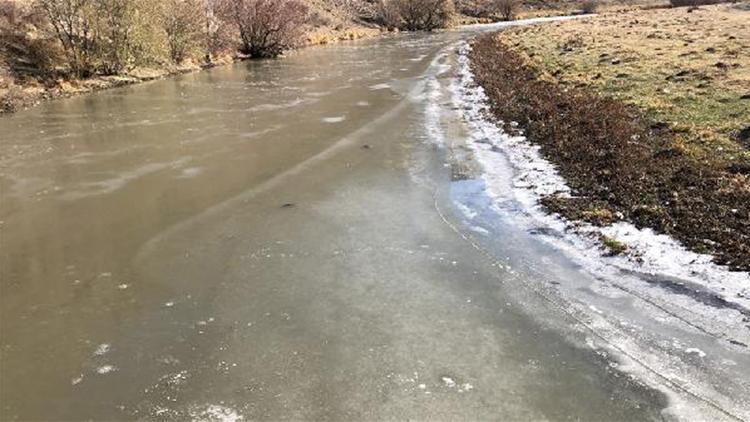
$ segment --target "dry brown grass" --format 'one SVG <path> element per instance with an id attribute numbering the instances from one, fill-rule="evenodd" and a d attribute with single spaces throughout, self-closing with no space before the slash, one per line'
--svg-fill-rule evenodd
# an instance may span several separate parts
<path id="1" fill-rule="evenodd" d="M 495 36 L 480 37 L 475 43 L 471 58 L 477 81 L 491 98 L 492 112 L 501 122 L 517 121 L 529 140 L 539 145 L 545 157 L 555 163 L 576 194 L 573 198 L 551 196 L 543 199 L 544 206 L 571 219 L 603 225 L 620 218 L 674 237 L 696 252 L 714 254 L 717 262 L 745 272 L 750 268 L 750 144 L 732 138 L 733 131 L 747 132 L 750 122 L 748 74 L 748 43 L 747 12 L 726 5 L 706 7 L 688 14 L 687 9 L 629 13 L 503 32 Z"/>
<path id="2" fill-rule="evenodd" d="M 542 16 L 555 16 L 568 15 L 581 12 L 584 8 L 586 2 L 581 0 L 559 0 L 553 1 L 531 0 L 524 0 L 518 18 L 528 18 Z M 669 7 L 669 0 L 598 0 L 596 8 L 596 13 L 611 13 L 616 12 L 621 13 L 627 11 L 664 8 Z"/>
<path id="3" fill-rule="evenodd" d="M 750 125 L 750 100 L 745 98 L 750 92 L 750 3 L 703 6 L 689 13 L 687 8 L 632 11 L 625 14 L 609 12 L 594 18 L 516 29 L 502 34 L 504 40 L 547 72 L 549 77 L 568 85 L 592 87 L 598 92 L 633 104 L 646 111 L 654 118 L 669 125 L 679 133 L 680 147 L 698 156 L 731 158 L 735 154 L 749 154 L 734 138 L 738 130 Z"/>

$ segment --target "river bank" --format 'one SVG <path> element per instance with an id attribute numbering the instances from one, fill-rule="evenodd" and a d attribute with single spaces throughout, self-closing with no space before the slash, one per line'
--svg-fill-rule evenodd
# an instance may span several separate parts
<path id="1" fill-rule="evenodd" d="M 542 201 L 548 210 L 570 219 L 605 227 L 621 222 L 631 222 L 639 229 L 647 228 L 674 238 L 693 252 L 712 255 L 716 263 L 741 271 L 750 270 L 750 183 L 748 179 L 749 157 L 746 146 L 731 139 L 725 127 L 727 120 L 707 117 L 686 128 L 663 116 L 693 116 L 689 108 L 707 104 L 711 99 L 672 101 L 661 107 L 646 108 L 623 99 L 628 93 L 643 102 L 651 97 L 637 96 L 656 69 L 665 69 L 655 62 L 650 70 L 641 66 L 651 58 L 630 50 L 627 59 L 606 56 L 595 47 L 609 41 L 602 30 L 590 38 L 579 39 L 579 45 L 566 48 L 566 38 L 544 37 L 545 31 L 565 31 L 569 24 L 571 28 L 592 27 L 607 16 L 584 21 L 568 22 L 482 37 L 473 46 L 471 58 L 476 80 L 489 96 L 492 114 L 512 134 L 522 134 L 541 148 L 542 155 L 553 163 L 570 187 L 570 192 L 549 192 Z M 711 102 L 714 118 L 728 112 L 738 122 L 749 118 L 750 107 L 741 108 L 740 93 L 733 102 Z M 555 66 L 554 58 L 572 49 L 584 51 L 583 56 L 597 55 L 590 70 L 579 65 Z M 612 255 L 633 253 L 632 259 L 639 260 L 636 250 L 614 236 L 602 234 L 599 243 Z M 741 76 L 729 81 L 725 78 L 710 79 L 714 85 L 704 89 L 709 96 L 734 95 L 726 86 L 742 87 L 747 82 Z M 649 19 L 661 19 L 660 13 L 687 13 L 683 9 L 619 16 L 620 21 L 638 21 L 649 27 Z M 585 75 L 605 87 L 622 87 L 623 95 L 607 95 L 580 81 Z M 642 71 L 623 84 L 629 70 L 609 71 L 622 61 Z M 714 6 L 695 13 L 712 14 L 733 6 Z M 556 52 L 547 52 L 552 40 L 561 40 Z M 623 43 L 637 44 L 636 36 L 648 36 L 641 31 Z M 671 78 L 662 79 L 666 91 L 672 90 Z M 744 37 L 738 34 L 727 41 L 741 43 Z M 611 38 L 622 40 L 623 33 L 611 31 Z M 551 40 L 536 45 L 524 40 Z M 520 53 L 540 48 L 538 55 Z M 539 32 L 537 37 L 524 37 L 527 32 Z M 701 25 L 700 30 L 710 32 L 712 28 Z M 601 64 L 601 57 L 608 57 L 607 64 Z M 577 83 L 562 83 L 572 77 Z M 714 51 L 722 47 L 720 43 L 714 43 Z M 710 130 L 714 136 L 700 136 Z M 649 84 L 648 89 L 661 89 Z M 603 72 L 591 74 L 601 67 Z"/>
<path id="2" fill-rule="evenodd" d="M 62 78 L 47 80 L 26 79 L 22 82 L 14 80 L 9 71 L 3 68 L 0 60 L 0 115 L 6 114 L 36 106 L 45 101 L 72 97 L 84 94 L 146 82 L 231 64 L 248 59 L 240 55 L 224 54 L 213 58 L 210 63 L 198 63 L 190 61 L 180 65 L 169 65 L 161 67 L 138 67 L 120 75 L 96 76 L 84 79 Z M 325 27 L 317 28 L 309 32 L 301 44 L 300 48 L 354 40 L 376 36 L 383 33 L 384 29 L 373 26 L 351 26 L 353 27 L 336 29 Z"/>

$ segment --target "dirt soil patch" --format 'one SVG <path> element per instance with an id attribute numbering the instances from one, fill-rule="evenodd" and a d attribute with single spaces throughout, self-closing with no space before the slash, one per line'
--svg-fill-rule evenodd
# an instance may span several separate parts
<path id="1" fill-rule="evenodd" d="M 555 165 L 573 190 L 573 197 L 551 196 L 544 199 L 544 204 L 551 210 L 572 219 L 583 220 L 596 224 L 607 224 L 617 220 L 627 220 L 642 228 L 647 227 L 676 238 L 693 251 L 712 254 L 717 262 L 735 270 L 750 271 L 750 158 L 741 154 L 719 154 L 709 158 L 703 150 L 686 148 L 684 132 L 655 117 L 652 111 L 613 95 L 605 95 L 589 86 L 563 83 L 548 73 L 546 68 L 521 53 L 505 33 L 480 37 L 474 42 L 471 54 L 472 66 L 478 84 L 484 88 L 490 100 L 491 112 L 497 120 L 507 123 L 506 130 L 513 132 L 516 121 L 530 141 L 540 145 L 542 154 Z M 739 144 L 732 143 L 734 150 L 739 151 Z"/>

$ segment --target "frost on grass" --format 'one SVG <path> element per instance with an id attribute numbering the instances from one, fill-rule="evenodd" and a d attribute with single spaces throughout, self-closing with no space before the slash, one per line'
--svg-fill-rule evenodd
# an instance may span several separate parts
<path id="1" fill-rule="evenodd" d="M 379 90 L 390 89 L 391 87 L 390 85 L 386 83 L 381 83 L 383 84 L 378 84 L 370 86 L 369 88 L 374 91 Z"/>

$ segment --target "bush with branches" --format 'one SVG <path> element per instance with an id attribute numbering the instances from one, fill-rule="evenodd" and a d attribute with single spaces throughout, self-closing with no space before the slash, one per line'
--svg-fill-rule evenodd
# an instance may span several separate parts
<path id="1" fill-rule="evenodd" d="M 221 9 L 222 9 L 224 0 L 204 0 L 205 7 L 203 11 L 205 15 L 202 23 L 203 29 L 202 31 L 204 39 L 202 43 L 204 50 L 205 60 L 208 64 L 212 61 L 212 57 L 229 50 L 237 46 L 235 40 L 236 36 L 233 24 L 222 19 Z"/>
<path id="2" fill-rule="evenodd" d="M 450 21 L 455 11 L 455 6 L 452 0 L 381 0 L 380 9 L 380 21 L 387 26 L 410 31 L 417 31 L 421 30 L 428 31 L 446 27 L 450 25 Z"/>
<path id="3" fill-rule="evenodd" d="M 456 8 L 459 13 L 469 16 L 476 17 L 488 17 L 491 13 L 491 0 L 456 0 Z"/>
<path id="4" fill-rule="evenodd" d="M 241 43 L 240 52 L 254 58 L 263 58 L 276 57 L 284 51 L 293 47 L 297 44 L 302 34 L 302 27 L 308 16 L 308 7 L 298 0 L 226 0 L 222 3 L 221 12 L 224 19 L 233 24 L 238 31 Z"/>
<path id="5" fill-rule="evenodd" d="M 582 12 L 585 14 L 591 14 L 596 13 L 597 10 L 599 5 L 597 0 L 587 0 L 582 3 L 581 8 Z"/>
<path id="6" fill-rule="evenodd" d="M 492 7 L 494 12 L 498 16 L 503 20 L 508 21 L 514 20 L 516 17 L 518 6 L 518 0 L 494 0 Z"/>
<path id="7" fill-rule="evenodd" d="M 204 21 L 207 17 L 202 0 L 164 0 L 161 9 L 162 16 L 160 21 L 165 34 L 167 48 L 170 59 L 176 64 L 180 64 L 199 48 L 205 28 Z"/>
<path id="8" fill-rule="evenodd" d="M 74 74 L 79 77 L 89 76 L 94 70 L 94 57 L 96 52 L 97 32 L 94 19 L 96 8 L 93 0 L 38 0 L 37 5 L 45 15 L 49 24 L 53 30 L 62 47 L 67 63 Z"/>

